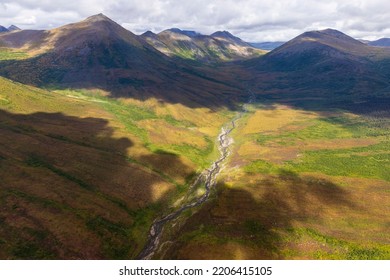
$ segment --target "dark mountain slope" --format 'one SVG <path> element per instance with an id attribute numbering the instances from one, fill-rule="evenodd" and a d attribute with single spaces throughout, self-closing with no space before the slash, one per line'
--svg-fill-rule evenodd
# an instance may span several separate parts
<path id="1" fill-rule="evenodd" d="M 335 30 L 328 29 L 320 31 L 307 32 L 282 45 L 261 58 L 250 61 L 246 65 L 257 72 L 256 82 L 259 88 L 265 92 L 280 93 L 310 93 L 311 96 L 336 93 L 345 94 L 371 94 L 380 91 L 390 86 L 388 62 L 390 51 L 386 49 L 371 47 Z"/>

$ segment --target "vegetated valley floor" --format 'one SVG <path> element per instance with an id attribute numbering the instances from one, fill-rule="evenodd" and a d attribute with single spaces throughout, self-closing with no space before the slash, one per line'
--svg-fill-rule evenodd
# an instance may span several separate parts
<path id="1" fill-rule="evenodd" d="M 178 240 L 165 254 L 165 258 L 192 259 L 390 259 L 390 192 L 390 153 L 389 120 L 383 113 L 374 117 L 354 114 L 339 110 L 330 111 L 328 107 L 311 111 L 299 109 L 281 99 L 279 104 L 266 105 L 258 104 L 252 107 L 250 113 L 240 123 L 234 134 L 235 146 L 233 155 L 219 182 L 215 199 L 185 221 L 182 227 L 173 239 Z"/>

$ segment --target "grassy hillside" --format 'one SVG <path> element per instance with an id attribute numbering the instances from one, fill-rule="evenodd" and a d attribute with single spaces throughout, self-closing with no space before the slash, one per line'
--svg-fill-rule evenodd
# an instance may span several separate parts
<path id="1" fill-rule="evenodd" d="M 0 47 L 0 61 L 9 60 L 16 60 L 23 59 L 28 57 L 28 55 L 26 52 L 20 51 L 14 49 L 4 48 Z"/>
<path id="2" fill-rule="evenodd" d="M 160 104 L 156 99 L 144 103 L 134 99 L 116 100 L 106 97 L 103 91 L 62 91 L 52 92 L 16 83 L 0 77 L 0 128 L 2 136 L 0 140 L 0 198 L 2 209 L 0 216 L 0 259 L 43 259 L 62 258 L 71 259 L 132 258 L 136 256 L 145 241 L 151 221 L 169 208 L 186 189 L 194 174 L 211 160 L 213 151 L 212 141 L 216 136 L 222 123 L 226 121 L 228 115 L 200 108 L 191 109 L 181 105 Z M 207 118 L 199 117 L 207 111 Z M 168 136 L 162 131 L 169 131 Z"/>

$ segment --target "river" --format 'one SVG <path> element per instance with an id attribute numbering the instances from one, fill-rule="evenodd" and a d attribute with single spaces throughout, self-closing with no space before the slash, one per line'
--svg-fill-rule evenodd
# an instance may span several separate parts
<path id="1" fill-rule="evenodd" d="M 202 204 L 209 198 L 211 189 L 216 185 L 216 180 L 226 159 L 230 154 L 230 150 L 229 148 L 233 142 L 233 139 L 229 136 L 236 126 L 236 123 L 243 115 L 248 110 L 247 106 L 254 101 L 254 95 L 249 91 L 250 97 L 248 103 L 244 104 L 242 110 L 236 114 L 236 115 L 227 125 L 223 126 L 217 139 L 218 143 L 218 148 L 220 152 L 220 157 L 210 165 L 211 166 L 199 175 L 195 182 L 199 182 L 203 180 L 205 188 L 205 193 L 194 201 L 190 203 L 185 204 L 178 209 L 165 216 L 154 221 L 149 231 L 148 241 L 143 249 L 138 256 L 137 259 L 151 259 L 153 255 L 159 246 L 160 240 L 165 224 L 175 219 L 184 211 L 188 209 L 193 208 Z"/>

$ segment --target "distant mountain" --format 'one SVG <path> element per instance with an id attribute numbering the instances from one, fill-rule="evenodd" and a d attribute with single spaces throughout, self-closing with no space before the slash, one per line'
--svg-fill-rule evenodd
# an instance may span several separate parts
<path id="1" fill-rule="evenodd" d="M 170 28 L 172 29 L 168 29 L 168 30 L 173 32 L 182 34 L 187 36 L 192 37 L 200 36 L 201 34 L 195 31 L 189 30 L 181 30 L 177 28 Z"/>
<path id="2" fill-rule="evenodd" d="M 104 15 L 100 14 L 88 18 L 80 22 L 66 25 L 49 31 L 27 30 L 5 33 L 0 36 L 0 44 L 28 52 L 32 58 L 18 61 L 3 61 L 0 65 L 0 74 L 19 82 L 41 86 L 49 86 L 79 88 L 98 88 L 106 90 L 115 96 L 131 96 L 142 99 L 151 97 L 170 102 L 181 102 L 191 106 L 220 104 L 224 100 L 231 102 L 227 98 L 221 99 L 220 95 L 233 90 L 230 86 L 226 85 L 226 81 L 220 81 L 214 78 L 215 72 L 200 71 L 185 64 L 179 64 L 158 51 L 143 39 L 122 27 Z M 169 33 L 184 37 L 191 41 L 190 37 L 169 31 Z"/>
<path id="3" fill-rule="evenodd" d="M 155 34 L 149 31 L 141 35 L 147 42 L 163 53 L 169 56 L 202 61 L 205 62 L 231 61 L 232 60 L 246 59 L 256 57 L 264 53 L 264 51 L 257 49 L 226 31 L 222 31 L 216 32 L 211 35 L 203 35 L 194 31 L 182 30 L 177 28 L 173 28 L 160 32 L 159 34 Z"/>
<path id="4" fill-rule="evenodd" d="M 368 45 L 382 47 L 390 47 L 390 38 L 381 38 L 381 39 L 374 41 L 368 41 Z"/>
<path id="5" fill-rule="evenodd" d="M 13 31 L 17 31 L 22 30 L 20 28 L 14 25 L 12 25 L 8 27 L 8 31 L 12 32 Z"/>
<path id="6" fill-rule="evenodd" d="M 8 32 L 9 30 L 3 26 L 0 25 L 0 33 L 4 32 Z"/>
<path id="7" fill-rule="evenodd" d="M 0 25 L 0 33 L 11 32 L 21 30 L 20 28 L 14 25 L 11 25 L 11 26 L 7 28 L 3 26 Z"/>
<path id="8" fill-rule="evenodd" d="M 247 47 L 251 47 L 249 43 L 245 42 L 239 38 L 231 34 L 230 32 L 226 31 L 217 31 L 210 35 L 212 37 L 219 40 L 228 42 L 229 43 L 233 43 L 237 45 Z"/>
<path id="9" fill-rule="evenodd" d="M 264 42 L 252 43 L 254 42 L 248 43 L 251 45 L 256 48 L 262 49 L 265 50 L 272 50 L 280 46 L 286 42 L 277 41 L 275 42 Z"/>
<path id="10" fill-rule="evenodd" d="M 390 49 L 371 47 L 336 30 L 326 29 L 327 30 L 306 32 L 291 40 L 260 58 L 253 60 L 247 63 L 259 72 L 255 82 L 265 91 L 270 88 L 275 92 L 291 92 L 315 95 L 332 94 L 336 93 L 349 94 L 356 93 L 373 94 L 377 91 L 387 88 L 390 84 L 389 76 L 390 72 Z"/>

